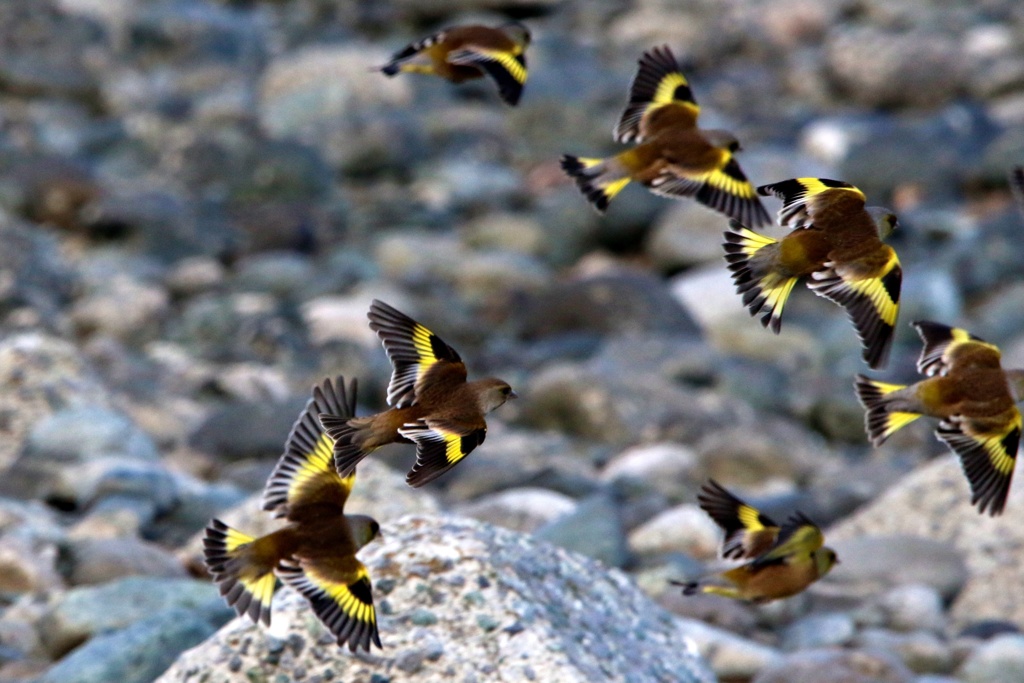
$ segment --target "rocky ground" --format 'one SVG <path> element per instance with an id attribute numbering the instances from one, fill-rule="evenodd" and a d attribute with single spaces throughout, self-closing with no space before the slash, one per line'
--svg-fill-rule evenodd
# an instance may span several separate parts
<path id="1" fill-rule="evenodd" d="M 1024 272 L 1018 246 L 1024 220 L 1006 188 L 1007 172 L 1024 161 L 1024 5 L 1018 2 L 719 0 L 430 0 L 1 0 L 0 34 L 0 681 L 308 681 L 554 680 L 992 683 L 1024 680 L 1024 495 L 1017 486 L 1000 520 L 976 515 L 957 464 L 924 423 L 910 426 L 878 450 L 867 445 L 851 379 L 863 367 L 856 338 L 840 308 L 796 290 L 780 337 L 765 332 L 741 307 L 721 258 L 722 217 L 691 202 L 673 202 L 629 186 L 600 218 L 557 167 L 560 153 L 605 154 L 640 52 L 667 42 L 685 62 L 705 127 L 728 127 L 742 140 L 741 164 L 756 185 L 808 174 L 847 180 L 899 213 L 902 228 L 892 238 L 905 272 L 897 346 L 882 380 L 912 381 L 919 343 L 908 322 L 928 318 L 959 325 L 1001 346 L 1006 366 L 1024 367 Z M 259 531 L 258 494 L 312 385 L 328 374 L 359 377 L 363 412 L 381 408 L 390 367 L 364 316 L 373 297 L 416 316 L 462 353 L 472 375 L 505 377 L 522 397 L 492 415 L 487 442 L 454 471 L 420 491 L 402 485 L 411 449 L 396 447 L 365 464 L 350 507 L 381 520 L 386 538 L 363 551 L 381 599 L 383 652 L 357 658 L 328 644 L 301 600 L 284 590 L 270 632 L 232 618 L 198 564 L 196 534 L 214 514 Z M 718 532 L 695 504 L 695 491 L 711 475 L 776 517 L 798 507 L 823 525 L 843 564 L 805 595 L 763 608 L 680 594 L 666 580 L 700 574 L 715 558 Z M 502 106 L 489 81 L 456 86 L 424 77 L 386 78 L 370 70 L 408 42 L 446 24 L 511 18 L 531 26 L 530 77 L 519 108 Z"/>

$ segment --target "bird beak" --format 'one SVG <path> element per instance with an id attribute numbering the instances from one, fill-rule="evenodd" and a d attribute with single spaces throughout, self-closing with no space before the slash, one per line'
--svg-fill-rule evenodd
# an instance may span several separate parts
<path id="1" fill-rule="evenodd" d="M 507 396 L 508 399 L 514 399 L 518 398 L 518 394 L 513 390 L 512 389 Z"/>

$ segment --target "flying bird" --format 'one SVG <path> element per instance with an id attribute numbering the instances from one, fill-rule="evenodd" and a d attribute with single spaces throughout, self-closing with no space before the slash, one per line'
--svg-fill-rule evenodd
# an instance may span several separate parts
<path id="1" fill-rule="evenodd" d="M 702 204 L 753 227 L 770 224 L 770 218 L 735 158 L 740 145 L 733 133 L 722 130 L 706 130 L 696 127 L 700 110 L 673 54 L 667 45 L 646 51 L 639 60 L 639 68 L 631 84 L 628 103 L 614 131 L 614 139 L 621 143 L 637 143 L 634 147 L 609 158 L 590 158 L 562 155 L 561 166 L 598 211 L 603 213 L 612 199 L 629 183 L 635 180 L 656 194 L 675 198 L 692 197 Z"/>
<path id="2" fill-rule="evenodd" d="M 403 72 L 435 75 L 455 83 L 488 75 L 496 82 L 501 98 L 508 104 L 514 106 L 519 102 L 527 77 L 525 52 L 531 37 L 529 30 L 519 22 L 512 22 L 494 28 L 480 25 L 467 25 L 448 28 L 411 44 L 394 54 L 389 63 L 378 69 L 390 77 Z"/>
<path id="3" fill-rule="evenodd" d="M 342 646 L 369 651 L 371 643 L 381 648 L 368 570 L 356 557 L 356 552 L 379 534 L 379 523 L 366 515 L 346 515 L 344 507 L 355 481 L 355 472 L 344 478 L 338 475 L 333 465 L 333 441 L 322 432 L 317 416 L 330 413 L 341 418 L 353 416 L 356 398 L 356 381 L 346 390 L 344 378 L 338 377 L 335 383 L 325 378 L 292 428 L 284 452 L 265 486 L 263 508 L 286 521 L 283 528 L 256 539 L 213 518 L 203 538 L 205 562 L 227 603 L 256 622 L 271 623 L 271 602 L 278 577 L 309 600 L 314 613 Z"/>
<path id="4" fill-rule="evenodd" d="M 725 234 L 726 259 L 738 292 L 752 315 L 762 314 L 761 323 L 775 333 L 779 333 L 784 305 L 796 284 L 801 280 L 815 293 L 832 301 L 845 309 L 861 341 L 864 359 L 871 368 L 882 368 L 887 363 L 899 308 L 902 271 L 896 252 L 882 240 L 898 227 L 897 217 L 889 210 L 878 207 L 865 207 L 865 196 L 858 188 L 846 182 L 816 178 L 797 178 L 759 187 L 758 194 L 779 196 L 784 203 L 778 214 L 779 224 L 793 229 L 779 240 L 752 231 L 734 220 Z"/>
<path id="5" fill-rule="evenodd" d="M 340 475 L 345 476 L 367 455 L 381 446 L 396 442 L 414 442 L 416 446 L 416 462 L 405 479 L 410 486 L 419 487 L 433 480 L 460 462 L 485 439 L 487 431 L 485 416 L 517 395 L 508 383 L 496 378 L 486 378 L 468 382 L 466 368 L 459 354 L 439 337 L 422 325 L 384 302 L 374 300 L 369 311 L 370 328 L 376 332 L 393 366 L 393 371 L 387 391 L 388 410 L 366 417 L 341 417 L 327 412 L 319 416 L 325 433 L 334 441 L 334 463 Z"/>
<path id="6" fill-rule="evenodd" d="M 927 321 L 913 322 L 924 344 L 916 369 L 927 378 L 908 386 L 879 382 L 860 375 L 856 376 L 855 391 L 866 411 L 865 426 L 870 442 L 877 448 L 893 433 L 922 416 L 937 418 L 939 422 L 934 435 L 958 455 L 971 488 L 971 505 L 977 505 L 979 512 L 995 516 L 1003 512 L 1013 476 L 1022 429 L 1022 417 L 1015 403 L 1024 397 L 1024 370 L 1004 370 L 1001 366 L 1001 354 L 998 348 L 962 329 Z"/>
<path id="7" fill-rule="evenodd" d="M 673 585 L 683 586 L 683 595 L 703 593 L 718 595 L 759 604 L 796 595 L 829 572 L 838 561 L 835 551 L 823 545 L 824 538 L 820 528 L 800 512 L 796 512 L 781 527 L 768 517 L 732 494 L 712 479 L 702 487 L 698 499 L 700 506 L 725 532 L 722 553 L 724 558 L 749 559 L 746 563 L 704 579 L 683 582 L 671 581 Z"/>

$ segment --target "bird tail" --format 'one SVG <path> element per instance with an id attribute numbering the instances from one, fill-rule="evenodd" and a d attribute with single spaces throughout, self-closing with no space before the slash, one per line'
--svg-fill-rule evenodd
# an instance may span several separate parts
<path id="1" fill-rule="evenodd" d="M 742 597 L 737 588 L 703 583 L 699 581 L 692 581 L 682 582 L 673 580 L 669 583 L 682 587 L 682 595 L 689 596 L 700 594 L 710 594 L 719 595 L 736 599 L 741 599 Z"/>
<path id="2" fill-rule="evenodd" d="M 783 308 L 798 280 L 795 276 L 780 274 L 775 266 L 779 250 L 779 242 L 772 238 L 753 232 L 737 221 L 732 220 L 728 231 L 724 234 L 726 241 L 723 246 L 726 253 L 726 259 L 738 292 L 742 297 L 743 303 L 753 316 L 763 312 L 761 323 L 775 333 L 779 333 Z"/>
<path id="3" fill-rule="evenodd" d="M 252 538 L 214 518 L 206 528 L 203 540 L 205 563 L 227 604 L 233 607 L 239 616 L 247 614 L 252 621 L 270 625 L 271 602 L 277 580 L 274 571 L 280 559 L 274 551 L 273 543 L 268 537 Z"/>
<path id="4" fill-rule="evenodd" d="M 321 425 L 325 432 L 334 442 L 333 452 L 334 466 L 339 475 L 343 477 L 350 476 L 359 462 L 382 444 L 374 442 L 373 416 L 362 418 L 355 418 L 322 413 L 319 417 Z"/>
<path id="5" fill-rule="evenodd" d="M 615 158 L 607 159 L 579 157 L 570 155 L 563 155 L 561 159 L 561 167 L 576 183 L 580 190 L 600 213 L 604 213 L 607 209 L 609 203 L 631 180 L 630 176 L 621 169 L 616 168 L 620 165 L 612 163 Z"/>
<path id="6" fill-rule="evenodd" d="M 872 380 L 858 373 L 855 383 L 855 390 L 859 400 L 866 410 L 865 427 L 872 445 L 879 446 L 891 435 L 908 424 L 921 417 L 920 413 L 900 409 L 903 396 L 899 393 L 906 385 L 890 384 Z"/>

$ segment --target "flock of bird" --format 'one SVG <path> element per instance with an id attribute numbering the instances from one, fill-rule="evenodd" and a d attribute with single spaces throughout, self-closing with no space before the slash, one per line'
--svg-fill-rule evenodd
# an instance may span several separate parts
<path id="1" fill-rule="evenodd" d="M 378 534 L 379 524 L 369 517 L 344 512 L 359 461 L 378 448 L 394 442 L 416 444 L 416 462 L 406 477 L 408 485 L 419 488 L 454 467 L 486 439 L 486 415 L 517 395 L 508 383 L 495 377 L 469 381 L 461 355 L 428 328 L 383 302 L 373 301 L 367 316 L 393 366 L 385 412 L 356 417 L 356 380 L 323 380 L 293 427 L 264 492 L 263 508 L 286 521 L 281 529 L 256 539 L 213 519 L 204 536 L 205 561 L 224 598 L 240 614 L 269 625 L 276 578 L 300 592 L 338 643 L 351 649 L 381 647 L 368 572 L 355 553 Z M 818 178 L 794 178 L 754 188 L 735 159 L 740 144 L 731 132 L 698 128 L 699 107 L 671 49 L 664 45 L 644 52 L 629 90 L 628 103 L 613 131 L 615 141 L 633 146 L 607 159 L 564 155 L 560 164 L 599 213 L 632 180 L 660 195 L 692 198 L 729 218 L 724 257 L 743 303 L 771 331 L 779 333 L 784 306 L 797 282 L 844 308 L 863 346 L 863 359 L 872 370 L 886 366 L 899 309 L 902 271 L 896 252 L 883 241 L 899 224 L 888 209 L 866 206 L 865 194 L 847 182 Z M 866 411 L 865 428 L 874 446 L 921 416 L 939 419 L 936 435 L 960 458 L 979 512 L 997 515 L 1005 509 L 1023 423 L 1015 401 L 1024 397 L 1024 370 L 1002 370 L 999 349 L 962 329 L 927 321 L 914 322 L 924 346 L 916 369 L 927 378 L 907 387 L 856 376 L 855 390 Z M 702 592 L 759 603 L 795 595 L 826 574 L 839 561 L 815 523 L 797 511 L 781 526 L 710 479 L 698 495 L 698 504 L 724 532 L 722 557 L 746 563 L 693 581 L 674 582 L 688 595 Z M 389 77 L 402 73 L 432 74 L 456 83 L 486 75 L 496 82 L 501 98 L 510 106 L 518 103 L 527 77 L 525 53 L 531 33 L 516 22 L 496 27 L 456 26 L 404 47 L 380 71 Z M 779 240 L 755 231 L 772 222 L 758 197 L 773 195 L 783 200 L 777 223 L 791 230 Z M 1024 171 L 1015 170 L 1011 185 L 1024 193 Z"/>

